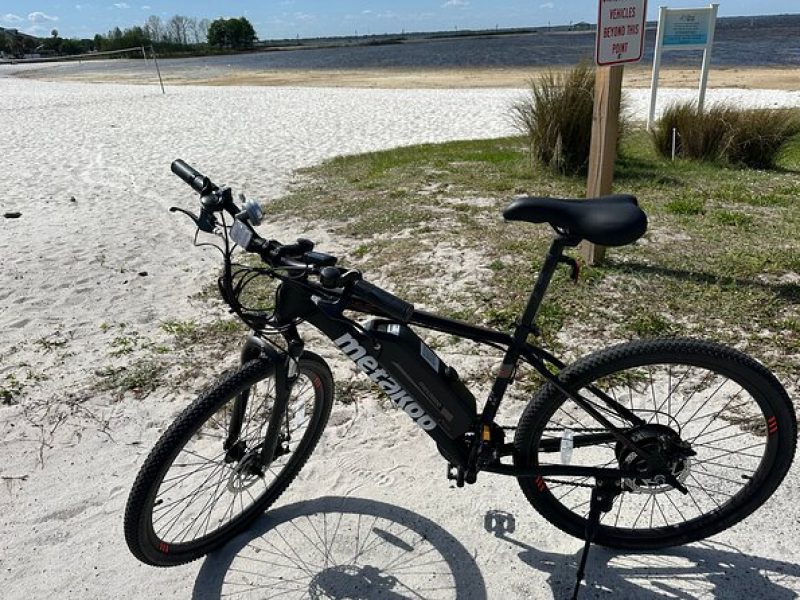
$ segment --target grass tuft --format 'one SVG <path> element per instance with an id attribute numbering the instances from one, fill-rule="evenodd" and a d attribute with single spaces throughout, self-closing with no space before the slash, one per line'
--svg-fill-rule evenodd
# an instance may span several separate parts
<path id="1" fill-rule="evenodd" d="M 570 174 L 585 171 L 588 162 L 591 138 L 595 74 L 593 66 L 582 64 L 570 70 L 561 72 L 549 71 L 530 81 L 529 97 L 512 105 L 512 119 L 518 130 L 527 136 L 533 161 L 557 173 Z"/>
<path id="2" fill-rule="evenodd" d="M 783 158 L 794 156 L 795 151 L 795 139 L 800 133 L 800 111 L 789 109 L 742 109 L 721 104 L 713 105 L 701 112 L 694 101 L 675 103 L 666 109 L 651 132 L 652 140 L 657 151 L 664 157 L 671 157 L 673 146 L 673 129 L 675 133 L 675 153 L 677 157 L 706 161 L 720 161 L 736 166 L 755 168 L 777 168 Z"/>

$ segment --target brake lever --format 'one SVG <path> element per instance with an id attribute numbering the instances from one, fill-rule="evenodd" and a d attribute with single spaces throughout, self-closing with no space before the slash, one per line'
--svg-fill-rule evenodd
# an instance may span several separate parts
<path id="1" fill-rule="evenodd" d="M 184 214 L 190 218 L 195 224 L 198 229 L 207 233 L 214 233 L 217 225 L 216 220 L 213 215 L 213 214 L 207 211 L 202 211 L 200 217 L 190 211 L 182 208 L 173 206 L 169 208 L 170 212 L 179 212 Z"/>

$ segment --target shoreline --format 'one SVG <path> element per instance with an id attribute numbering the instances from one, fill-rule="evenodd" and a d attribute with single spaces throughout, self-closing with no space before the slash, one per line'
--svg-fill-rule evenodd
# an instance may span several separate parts
<path id="1" fill-rule="evenodd" d="M 162 72 L 164 85 L 237 86 L 299 87 L 369 88 L 388 89 L 443 89 L 526 88 L 532 78 L 551 69 L 558 70 L 559 66 L 529 68 L 464 68 L 416 69 L 398 68 L 376 69 L 277 69 L 261 71 L 238 69 L 220 74 L 208 75 L 199 70 L 195 73 L 190 72 L 183 76 Z M 794 67 L 741 67 L 718 67 L 709 72 L 708 89 L 723 88 L 750 89 L 800 90 L 800 70 Z M 47 81 L 152 85 L 155 75 L 149 66 L 136 72 L 104 72 L 95 70 L 84 73 L 58 73 L 58 64 L 43 68 L 30 68 L 8 73 L 14 77 Z M 661 68 L 659 88 L 695 88 L 699 85 L 700 69 L 669 67 Z M 651 71 L 649 66 L 634 66 L 625 69 L 623 87 L 641 89 L 650 87 Z"/>

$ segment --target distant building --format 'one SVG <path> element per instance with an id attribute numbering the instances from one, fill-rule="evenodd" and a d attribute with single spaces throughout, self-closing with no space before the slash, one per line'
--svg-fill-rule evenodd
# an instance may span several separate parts
<path id="1" fill-rule="evenodd" d="M 39 39 L 34 36 L 20 32 L 19 30 L 12 28 L 6 28 L 0 27 L 0 34 L 4 34 L 8 36 L 13 37 L 26 38 L 30 40 L 35 40 Z"/>
<path id="2" fill-rule="evenodd" d="M 595 29 L 595 25 L 583 21 L 577 23 L 572 26 L 572 31 L 590 31 Z"/>

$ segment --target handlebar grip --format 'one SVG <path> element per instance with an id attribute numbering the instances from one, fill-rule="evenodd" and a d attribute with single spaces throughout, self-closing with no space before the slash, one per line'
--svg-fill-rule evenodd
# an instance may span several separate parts
<path id="1" fill-rule="evenodd" d="M 208 177 L 206 177 L 183 161 L 179 159 L 172 162 L 171 167 L 171 171 L 180 178 L 197 192 L 202 193 L 207 192 L 213 189 L 213 185 Z"/>
<path id="2" fill-rule="evenodd" d="M 360 280 L 355 282 L 353 290 L 361 299 L 374 306 L 391 318 L 406 324 L 411 318 L 415 309 L 413 304 L 409 303 L 378 287 L 364 280 Z"/>

